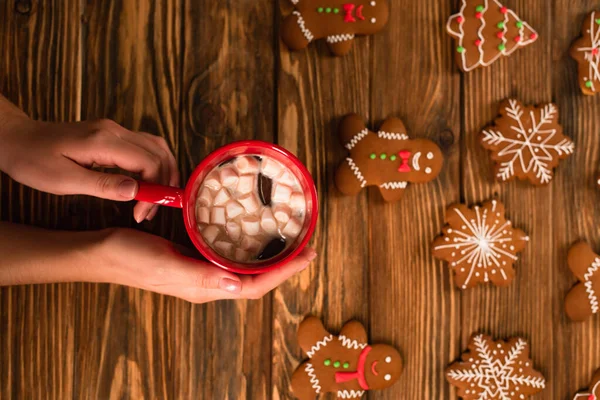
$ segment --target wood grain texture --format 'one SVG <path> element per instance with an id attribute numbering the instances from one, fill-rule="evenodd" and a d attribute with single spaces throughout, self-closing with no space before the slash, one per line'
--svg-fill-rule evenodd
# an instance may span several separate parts
<path id="1" fill-rule="evenodd" d="M 595 183 L 600 171 L 600 96 L 584 97 L 578 89 L 576 63 L 568 57 L 568 46 L 578 36 L 585 14 L 600 7 L 600 0 L 504 0 L 540 33 L 539 41 L 488 67 L 462 75 L 454 62 L 454 43 L 444 30 L 447 18 L 458 9 L 459 0 L 392 0 L 390 24 L 377 36 L 356 39 L 351 54 L 342 58 L 332 57 L 324 42 L 314 43 L 305 51 L 290 53 L 277 37 L 281 18 L 291 12 L 290 0 L 224 1 L 197 0 L 155 1 L 0 1 L 0 92 L 35 118 L 55 121 L 110 118 L 127 127 L 165 137 L 178 159 L 183 181 L 209 152 L 234 140 L 254 138 L 277 142 L 301 157 L 313 175 L 319 192 L 321 217 L 312 243 L 321 255 L 314 264 L 260 301 L 232 301 L 198 305 L 137 290 L 109 285 L 77 284 L 0 288 L 0 399 L 289 399 L 290 375 L 305 356 L 297 345 L 296 328 L 308 313 L 322 317 L 329 330 L 337 332 L 346 320 L 356 318 L 369 327 L 371 341 L 397 345 L 407 367 L 399 382 L 387 391 L 369 393 L 369 399 L 457 399 L 455 392 L 444 380 L 443 369 L 463 351 L 472 332 L 484 332 L 499 338 L 520 335 L 530 341 L 534 364 L 548 379 L 548 388 L 534 399 L 567 399 L 587 382 L 600 364 L 600 318 L 577 324 L 568 321 L 563 311 L 565 294 L 576 280 L 565 265 L 568 248 L 577 239 L 586 239 L 600 252 L 600 191 Z M 376 190 L 366 190 L 356 197 L 343 197 L 333 186 L 333 175 L 346 154 L 336 134 L 342 116 L 357 111 L 373 129 L 389 116 L 402 118 L 411 137 L 426 137 L 438 143 L 446 156 L 444 172 L 432 183 L 410 186 L 397 204 L 385 204 Z M 474 204 L 495 196 L 506 204 L 507 216 L 532 239 L 516 265 L 517 277 L 509 288 L 482 286 L 462 292 L 454 287 L 448 265 L 431 257 L 431 241 L 442 230 L 445 207 L 457 201 Z M 524 182 L 495 183 L 488 153 L 476 142 L 479 131 L 496 117 L 499 102 L 509 96 L 531 103 L 555 101 L 565 133 L 576 142 L 576 154 L 561 163 L 551 185 L 537 189 Z M 0 175 L 0 219 L 51 228 L 84 229 L 134 225 L 130 205 L 79 197 L 60 198 L 32 191 Z M 161 210 L 156 221 L 135 227 L 189 246 L 179 210 Z"/>

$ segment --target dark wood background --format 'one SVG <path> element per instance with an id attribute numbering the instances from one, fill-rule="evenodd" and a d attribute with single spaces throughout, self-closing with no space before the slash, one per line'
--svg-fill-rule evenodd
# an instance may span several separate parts
<path id="1" fill-rule="evenodd" d="M 578 35 L 586 12 L 600 8 L 600 0 L 508 0 L 504 2 L 539 31 L 541 40 L 488 68 L 461 75 L 454 63 L 454 44 L 445 31 L 445 21 L 458 7 L 458 0 L 392 0 L 390 24 L 382 34 L 358 40 L 349 56 L 333 59 L 322 42 L 294 55 L 281 45 L 277 34 L 282 15 L 291 11 L 287 0 L 186 0 L 162 1 L 0 0 L 0 91 L 36 119 L 68 121 L 108 117 L 129 128 L 164 136 L 177 156 L 184 179 L 209 151 L 236 139 L 256 138 L 276 142 L 296 153 L 314 174 L 323 210 L 313 242 L 321 255 L 313 266 L 259 301 L 230 301 L 199 305 L 115 285 L 69 284 L 0 288 L 0 399 L 290 399 L 289 376 L 304 357 L 296 343 L 295 329 L 307 313 L 322 316 L 327 326 L 335 331 L 348 319 L 357 318 L 368 326 L 372 340 L 392 343 L 401 349 L 407 370 L 393 389 L 368 395 L 374 399 L 456 399 L 454 391 L 444 380 L 443 368 L 460 354 L 472 332 L 483 331 L 498 337 L 521 335 L 531 342 L 534 364 L 548 379 L 548 388 L 535 399 L 570 399 L 600 365 L 600 318 L 577 324 L 568 321 L 563 310 L 564 295 L 576 280 L 565 266 L 568 245 L 583 237 L 600 250 L 600 190 L 594 185 L 600 170 L 600 97 L 583 97 L 578 88 L 575 62 L 568 57 L 568 46 Z M 332 186 L 333 171 L 345 152 L 337 142 L 336 127 L 341 117 L 350 112 L 360 112 L 374 127 L 388 115 L 402 117 L 412 137 L 428 137 L 440 144 L 447 159 L 443 173 L 432 183 L 410 187 L 402 201 L 386 205 L 376 191 L 365 191 L 356 197 L 341 197 Z M 506 289 L 484 286 L 462 292 L 453 287 L 448 266 L 432 258 L 430 243 L 443 225 L 443 209 L 455 201 L 480 202 L 496 194 L 506 204 L 512 223 L 528 232 L 532 239 L 517 265 L 517 279 Z M 576 155 L 561 163 L 553 183 L 540 189 L 523 183 L 494 183 L 488 155 L 476 142 L 476 133 L 496 116 L 498 102 L 511 95 L 529 103 L 556 101 L 565 131 L 576 143 Z M 95 229 L 110 226 L 134 226 L 130 205 L 82 197 L 53 197 L 18 185 L 1 175 L 0 219 L 59 229 Z M 163 209 L 155 221 L 139 228 L 188 245 L 179 211 Z"/>

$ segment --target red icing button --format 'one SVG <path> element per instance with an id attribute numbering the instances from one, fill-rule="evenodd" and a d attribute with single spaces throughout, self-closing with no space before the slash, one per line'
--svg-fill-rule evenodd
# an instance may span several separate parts
<path id="1" fill-rule="evenodd" d="M 514 40 L 516 41 L 514 42 L 518 42 L 517 43 L 521 41 L 522 37 L 521 39 L 521 36 L 516 36 Z"/>
<path id="2" fill-rule="evenodd" d="M 599 48 L 595 48 L 592 50 L 592 54 L 594 55 L 598 55 L 599 51 L 600 52 Z"/>
<path id="3" fill-rule="evenodd" d="M 476 18 L 481 19 L 483 15 L 482 12 L 477 12 L 475 15 Z"/>
<path id="4" fill-rule="evenodd" d="M 458 16 L 457 19 L 457 21 L 459 24 L 464 22 L 464 18 L 462 16 Z"/>
<path id="5" fill-rule="evenodd" d="M 591 394 L 588 398 L 588 400 L 596 400 L 596 396 L 593 394 Z"/>
<path id="6" fill-rule="evenodd" d="M 475 45 L 479 47 L 482 43 L 482 40 L 478 39 L 474 41 Z"/>
<path id="7" fill-rule="evenodd" d="M 496 35 L 497 37 L 501 39 L 502 38 L 504 37 L 504 32 L 502 31 L 498 31 Z"/>
<path id="8" fill-rule="evenodd" d="M 504 6 L 500 8 L 500 10 L 502 14 L 506 14 L 508 12 L 508 8 Z"/>
<path id="9" fill-rule="evenodd" d="M 534 40 L 537 39 L 537 34 L 535 33 L 533 33 L 530 35 L 530 39 Z"/>

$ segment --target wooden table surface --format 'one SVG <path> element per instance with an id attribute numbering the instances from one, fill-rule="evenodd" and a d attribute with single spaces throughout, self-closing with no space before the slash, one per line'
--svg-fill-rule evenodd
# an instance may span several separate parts
<path id="1" fill-rule="evenodd" d="M 313 241 L 320 255 L 314 265 L 259 301 L 229 301 L 198 305 L 126 287 L 92 284 L 63 284 L 0 288 L 0 399 L 289 399 L 291 373 L 304 357 L 294 337 L 297 326 L 307 313 L 323 317 L 328 328 L 338 330 L 346 320 L 355 318 L 367 325 L 372 340 L 391 343 L 400 349 L 407 367 L 399 382 L 389 390 L 368 395 L 374 399 L 456 399 L 455 392 L 444 380 L 444 367 L 462 352 L 472 332 L 485 332 L 499 338 L 519 334 L 530 341 L 535 366 L 548 378 L 547 389 L 534 399 L 569 400 L 577 389 L 585 387 L 600 364 L 600 318 L 572 324 L 562 311 L 565 294 L 576 281 L 566 266 L 567 249 L 576 239 L 585 239 L 600 251 L 600 189 L 594 184 L 600 171 L 600 97 L 583 97 L 577 84 L 576 63 L 568 57 L 568 46 L 579 34 L 585 14 L 600 7 L 600 0 L 505 0 L 508 5 L 540 32 L 540 40 L 489 67 L 462 75 L 454 62 L 454 43 L 444 30 L 447 17 L 458 9 L 458 0 L 392 0 L 390 22 L 382 34 L 357 40 L 349 56 L 333 59 L 322 42 L 293 55 L 280 43 L 277 30 L 283 15 L 291 11 L 287 0 L 192 0 L 158 1 L 0 0 L 0 91 L 34 118 L 60 122 L 108 117 L 129 128 L 164 136 L 177 156 L 184 180 L 207 153 L 233 140 L 254 138 L 277 142 L 297 154 L 313 172 L 320 195 L 321 216 Z M 388 115 L 403 118 L 411 137 L 428 137 L 440 145 L 446 158 L 444 170 L 435 182 L 410 187 L 401 202 L 386 205 L 376 190 L 363 191 L 358 197 L 341 197 L 332 184 L 335 168 L 345 154 L 335 131 L 341 117 L 350 112 L 361 113 L 374 129 Z M 517 277 L 508 288 L 482 286 L 462 292 L 453 286 L 448 265 L 432 258 L 430 242 L 442 227 L 445 206 L 457 201 L 480 202 L 495 195 L 506 204 L 512 223 L 528 232 L 532 240 L 516 265 Z M 561 163 L 552 184 L 538 188 L 522 182 L 494 183 L 488 153 L 477 144 L 477 132 L 496 117 L 498 102 L 510 95 L 529 103 L 556 101 L 565 133 L 576 142 L 576 154 Z M 96 229 L 111 226 L 134 226 L 131 205 L 82 197 L 52 197 L 19 185 L 3 175 L 1 179 L 0 220 L 61 229 Z M 179 211 L 163 209 L 154 222 L 141 224 L 140 228 L 189 246 Z"/>

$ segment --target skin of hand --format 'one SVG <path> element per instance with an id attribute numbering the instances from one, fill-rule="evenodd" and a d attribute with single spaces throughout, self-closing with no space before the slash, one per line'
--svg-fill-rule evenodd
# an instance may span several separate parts
<path id="1" fill-rule="evenodd" d="M 22 284 L 60 282 L 100 282 L 122 284 L 180 298 L 195 303 L 202 303 L 224 299 L 258 299 L 295 274 L 305 269 L 316 256 L 314 249 L 306 248 L 297 258 L 277 269 L 257 276 L 240 276 L 223 270 L 211 264 L 186 256 L 170 242 L 159 237 L 129 229 L 106 229 L 101 231 L 79 232 L 51 231 L 15 224 L 0 222 L 0 253 L 3 257 L 0 267 L 0 286 Z"/>
<path id="2" fill-rule="evenodd" d="M 105 173 L 92 170 L 91 167 L 116 167 L 140 175 L 142 180 L 171 186 L 178 186 L 180 182 L 179 173 L 175 159 L 165 140 L 161 137 L 142 132 L 132 132 L 109 120 L 88 121 L 71 123 L 50 123 L 31 119 L 6 99 L 0 95 L 0 169 L 20 183 L 45 192 L 60 195 L 83 194 L 118 201 L 131 201 L 138 192 L 138 183 L 132 178 L 124 175 Z M 139 202 L 134 209 L 134 218 L 139 222 L 152 219 L 158 211 L 158 206 Z"/>

